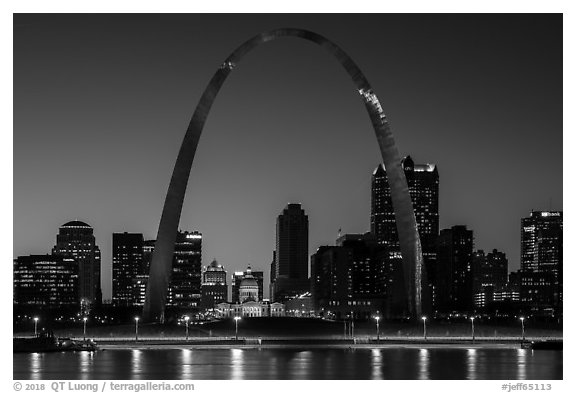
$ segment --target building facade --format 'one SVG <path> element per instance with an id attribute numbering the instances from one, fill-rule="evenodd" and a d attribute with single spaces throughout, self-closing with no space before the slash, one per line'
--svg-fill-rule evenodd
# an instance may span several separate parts
<path id="1" fill-rule="evenodd" d="M 483 250 L 478 250 L 473 253 L 472 262 L 472 275 L 473 285 L 474 307 L 478 309 L 484 308 L 495 301 L 499 298 L 505 297 L 506 290 L 508 282 L 508 261 L 505 253 L 497 251 L 495 248 L 491 253 L 485 254 Z"/>
<path id="2" fill-rule="evenodd" d="M 101 285 L 101 256 L 99 247 L 96 244 L 93 229 L 90 225 L 80 221 L 70 221 L 59 228 L 56 243 L 52 250 L 52 254 L 75 260 L 78 266 L 78 278 L 79 282 L 78 299 L 82 307 L 88 307 L 93 304 L 101 303 L 102 296 Z"/>
<path id="3" fill-rule="evenodd" d="M 234 272 L 232 276 L 232 303 L 241 303 L 239 289 L 240 289 L 240 285 L 243 279 L 247 274 L 249 269 L 251 275 L 256 281 L 258 285 L 258 298 L 263 300 L 264 278 L 264 271 L 256 271 L 252 270 L 250 264 L 245 272 Z"/>
<path id="4" fill-rule="evenodd" d="M 237 316 L 244 317 L 278 317 L 284 315 L 284 305 L 276 302 L 272 303 L 259 297 L 259 292 L 261 287 L 258 282 L 252 274 L 251 266 L 246 269 L 238 286 L 238 301 L 230 303 L 226 302 L 219 303 L 217 306 L 217 318 L 229 318 Z"/>
<path id="5" fill-rule="evenodd" d="M 226 278 L 227 273 L 222 265 L 215 260 L 211 264 L 203 269 L 202 277 L 201 298 L 201 309 L 206 310 L 210 310 L 215 308 L 217 304 L 228 301 L 228 288 Z"/>
<path id="6" fill-rule="evenodd" d="M 13 272 L 14 292 L 14 304 L 21 305 L 37 306 L 49 308 L 79 306 L 79 267 L 76 260 L 58 255 L 31 255 L 29 256 L 21 256 L 14 260 Z"/>
<path id="7" fill-rule="evenodd" d="M 305 213 L 300 204 L 289 204 L 278 217 L 276 225 L 276 258 L 273 263 L 274 267 L 274 281 L 271 285 L 271 299 L 276 302 L 284 302 L 290 298 L 301 294 L 309 290 L 308 267 L 308 217 Z"/>
<path id="8" fill-rule="evenodd" d="M 338 238 L 335 246 L 322 246 L 311 257 L 311 302 L 316 315 L 329 316 L 339 319 L 344 318 L 353 312 L 356 318 L 367 319 L 379 312 L 393 317 L 402 313 L 404 309 L 402 301 L 405 295 L 399 287 L 396 292 L 391 283 L 402 284 L 402 279 L 393 280 L 394 268 L 390 263 L 390 258 L 385 246 L 378 244 L 375 238 L 371 233 L 363 234 L 347 234 Z M 401 303 L 401 307 L 394 307 L 395 300 Z"/>
<path id="9" fill-rule="evenodd" d="M 474 244 L 473 231 L 466 228 L 466 226 L 458 225 L 441 231 L 438 239 L 437 262 L 437 270 L 438 296 L 436 306 L 437 310 L 443 313 L 448 313 L 453 311 L 462 312 L 470 312 L 474 309 L 473 300 L 472 258 Z"/>
<path id="10" fill-rule="evenodd" d="M 532 211 L 529 217 L 522 218 L 521 223 L 521 301 L 526 305 L 535 308 L 550 308 L 562 313 L 563 282 L 563 213 L 559 211 Z"/>
<path id="11" fill-rule="evenodd" d="M 437 291 L 436 276 L 436 268 L 437 254 L 436 243 L 439 232 L 439 175 L 437 166 L 433 164 L 415 164 L 410 156 L 406 156 L 402 161 L 402 165 L 407 182 L 415 216 L 422 249 L 427 281 L 431 303 L 435 304 Z M 370 218 L 371 231 L 376 237 L 378 243 L 386 246 L 390 253 L 390 259 L 402 260 L 393 204 L 385 168 L 381 163 L 372 174 L 371 220 Z"/>
<path id="12" fill-rule="evenodd" d="M 133 281 L 139 275 L 142 268 L 143 260 L 143 244 L 144 242 L 142 233 L 125 233 L 113 233 L 112 250 L 112 298 L 113 304 L 120 306 L 128 306 L 136 303 L 134 298 Z"/>
<path id="13" fill-rule="evenodd" d="M 200 310 L 202 269 L 202 234 L 197 231 L 190 232 L 186 231 L 178 231 L 174 252 L 171 281 L 169 286 L 167 304 L 174 307 L 187 309 L 195 311 Z"/>

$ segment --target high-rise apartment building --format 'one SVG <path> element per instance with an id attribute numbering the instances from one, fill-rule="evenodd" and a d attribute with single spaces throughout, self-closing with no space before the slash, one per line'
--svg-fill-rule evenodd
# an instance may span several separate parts
<path id="1" fill-rule="evenodd" d="M 120 306 L 127 306 L 135 303 L 133 285 L 142 268 L 143 260 L 143 244 L 144 242 L 142 233 L 125 233 L 113 233 L 112 250 L 113 263 L 112 268 L 112 299 L 114 304 Z"/>
<path id="2" fill-rule="evenodd" d="M 472 230 L 468 230 L 466 226 L 458 225 L 450 228 L 441 230 L 438 240 L 437 259 L 437 284 L 438 286 L 436 308 L 442 312 L 449 312 L 453 311 L 464 312 L 468 312 L 473 310 L 473 293 L 472 262 L 474 242 Z"/>
<path id="3" fill-rule="evenodd" d="M 276 254 L 274 280 L 271 286 L 272 290 L 271 297 L 271 301 L 283 302 L 292 297 L 303 293 L 309 290 L 308 269 L 308 217 L 305 213 L 300 204 L 289 204 L 278 217 L 276 225 Z"/>
<path id="4" fill-rule="evenodd" d="M 82 307 L 101 302 L 102 297 L 100 277 L 101 277 L 101 260 L 100 249 L 95 243 L 95 238 L 93 232 L 93 228 L 89 225 L 80 221 L 72 221 L 60 226 L 56 244 L 52 250 L 52 254 L 75 260 L 78 265 L 79 293 L 79 301 Z"/>
<path id="5" fill-rule="evenodd" d="M 78 274 L 79 266 L 76 260 L 58 255 L 31 255 L 29 256 L 21 256 L 14 260 L 13 272 L 14 290 L 14 303 L 20 305 L 39 306 L 43 308 L 53 308 L 75 306 L 79 306 L 79 287 Z"/>
<path id="6" fill-rule="evenodd" d="M 407 156 L 402 161 L 402 165 L 406 178 L 412 202 L 422 249 L 422 253 L 427 274 L 426 278 L 430 291 L 430 298 L 434 305 L 436 298 L 436 263 L 437 259 L 436 250 L 436 243 L 439 231 L 439 178 L 438 169 L 435 164 L 415 164 L 411 157 Z M 371 231 L 376 237 L 378 243 L 385 245 L 389 251 L 391 259 L 401 259 L 400 246 L 391 195 L 385 168 L 381 163 L 372 174 L 371 223 Z"/>

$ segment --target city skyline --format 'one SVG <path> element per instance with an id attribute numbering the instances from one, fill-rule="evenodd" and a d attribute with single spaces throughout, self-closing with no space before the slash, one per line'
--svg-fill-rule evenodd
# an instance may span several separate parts
<path id="1" fill-rule="evenodd" d="M 436 163 L 440 171 L 440 229 L 464 224 L 474 231 L 476 249 L 497 249 L 506 253 L 512 270 L 519 268 L 520 220 L 532 210 L 562 210 L 562 39 L 555 16 L 490 16 L 492 35 L 483 36 L 482 16 L 363 16 L 392 23 L 386 28 L 365 25 L 361 16 L 276 16 L 268 19 L 257 16 L 213 16 L 200 22 L 197 16 L 103 16 L 109 29 L 96 36 L 98 16 L 53 16 L 15 16 L 14 75 L 14 256 L 49 253 L 59 226 L 76 218 L 92 226 L 102 253 L 104 299 L 110 297 L 112 232 L 142 232 L 146 239 L 154 239 L 174 159 L 192 110 L 214 69 L 239 42 L 264 29 L 294 24 L 320 32 L 350 52 L 377 90 L 402 156 L 411 155 L 418 163 Z M 300 203 L 310 217 L 309 256 L 321 245 L 334 244 L 339 228 L 345 233 L 362 233 L 370 230 L 370 178 L 380 159 L 359 99 L 341 71 L 323 54 L 306 45 L 286 40 L 277 49 L 265 46 L 247 58 L 217 100 L 199 147 L 180 224 L 180 229 L 204 233 L 202 266 L 217 258 L 229 271 L 242 270 L 249 264 L 266 274 L 274 246 L 274 220 L 288 202 Z M 36 113 L 46 93 L 59 92 L 42 112 L 42 127 L 26 112 Z M 45 50 L 54 51 L 41 69 L 29 67 Z M 379 46 L 367 40 L 373 34 L 387 43 L 385 54 L 375 53 Z M 542 145 L 538 133 L 547 125 L 546 144 Z M 406 36 L 392 28 L 409 30 L 416 25 L 420 27 Z M 447 33 L 448 29 L 461 28 L 464 37 Z M 419 60 L 432 62 L 426 70 L 417 67 Z M 345 136 L 351 127 L 357 129 L 352 141 Z M 545 60 L 528 56 L 532 53 L 546 53 Z M 202 56 L 191 56 L 183 50 L 186 46 Z M 474 48 L 462 46 L 467 38 L 475 42 Z M 61 24 L 44 24 L 51 18 L 60 18 Z M 80 38 L 66 35 L 67 28 L 79 33 Z M 90 39 L 81 47 L 74 44 L 81 38 Z M 539 30 L 532 25 L 535 17 L 542 22 Z M 470 93 L 456 85 L 466 81 Z M 439 71 L 438 80 L 429 80 L 433 71 Z M 37 37 L 37 29 L 46 30 L 46 36 Z M 533 157 L 538 157 L 537 166 L 528 164 Z M 345 19 L 354 27 L 341 28 Z M 439 36 L 446 40 L 430 47 Z M 151 47 L 159 57 L 146 54 Z M 102 55 L 111 62 L 98 60 L 96 55 Z M 438 27 L 436 18 L 448 23 Z M 478 32 L 465 25 L 471 21 Z M 405 45 L 421 48 L 411 52 Z M 473 74 L 483 83 L 467 78 Z"/>

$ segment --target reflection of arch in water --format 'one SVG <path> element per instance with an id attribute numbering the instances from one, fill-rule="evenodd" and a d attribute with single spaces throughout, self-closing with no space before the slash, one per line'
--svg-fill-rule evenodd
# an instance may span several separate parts
<path id="1" fill-rule="evenodd" d="M 422 314 L 423 261 L 413 208 L 399 154 L 389 126 L 378 99 L 364 75 L 350 57 L 335 44 L 322 36 L 306 30 L 285 28 L 259 34 L 238 47 L 221 65 L 208 84 L 194 112 L 179 152 L 167 194 L 152 258 L 144 308 L 144 319 L 150 321 L 161 320 L 165 308 L 167 292 L 171 276 L 173 251 L 184 198 L 191 168 L 202 130 L 212 105 L 222 85 L 236 64 L 250 51 L 261 44 L 283 37 L 295 37 L 307 40 L 319 45 L 333 55 L 345 69 L 351 78 L 363 100 L 373 126 L 387 173 L 395 213 L 402 256 L 408 310 L 410 314 L 417 317 Z"/>

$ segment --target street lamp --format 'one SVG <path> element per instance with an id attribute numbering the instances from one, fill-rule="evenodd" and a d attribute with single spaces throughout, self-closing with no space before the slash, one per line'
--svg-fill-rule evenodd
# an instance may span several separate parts
<path id="1" fill-rule="evenodd" d="M 375 317 L 375 318 L 377 326 L 377 340 L 379 343 L 379 321 L 380 317 L 378 316 Z"/>
<path id="2" fill-rule="evenodd" d="M 352 310 L 351 315 L 351 338 L 354 339 L 354 314 Z"/>
<path id="3" fill-rule="evenodd" d="M 427 317 L 425 316 L 422 317 L 423 323 L 423 330 L 424 340 L 428 339 L 427 338 L 426 323 L 426 321 Z"/>
<path id="4" fill-rule="evenodd" d="M 86 339 L 86 329 L 87 317 L 84 317 L 83 320 L 83 338 L 85 342 Z"/>
<path id="5" fill-rule="evenodd" d="M 135 317 L 134 320 L 135 318 L 135 341 L 138 341 L 138 327 L 139 317 Z"/>
<path id="6" fill-rule="evenodd" d="M 190 319 L 189 316 L 185 316 L 184 318 L 186 327 L 186 340 L 190 339 L 189 338 L 189 325 L 188 327 L 189 319 Z"/>
<path id="7" fill-rule="evenodd" d="M 236 342 L 238 339 L 238 322 L 241 318 L 242 317 L 236 316 L 234 317 L 235 323 L 235 336 Z"/>
<path id="8" fill-rule="evenodd" d="M 37 336 L 37 324 L 39 319 L 38 317 L 34 317 L 34 335 Z"/>
<path id="9" fill-rule="evenodd" d="M 472 330 L 472 341 L 474 345 L 475 340 L 474 323 L 474 319 L 475 319 L 474 317 L 470 317 Z"/>
<path id="10" fill-rule="evenodd" d="M 522 341 L 526 340 L 525 339 L 525 333 L 524 320 L 525 318 L 523 317 L 518 318 L 520 319 L 522 328 Z"/>

